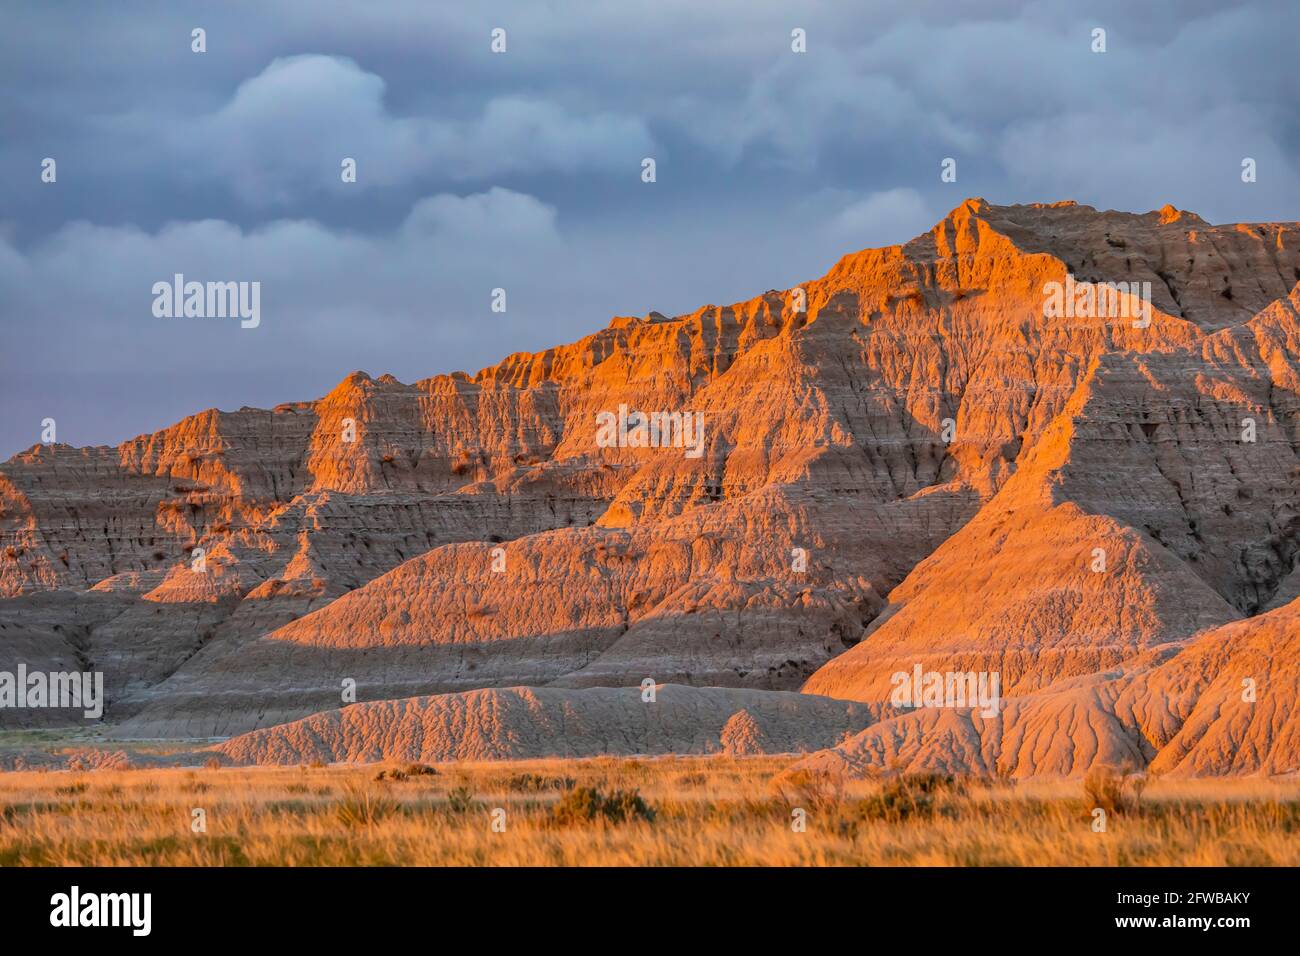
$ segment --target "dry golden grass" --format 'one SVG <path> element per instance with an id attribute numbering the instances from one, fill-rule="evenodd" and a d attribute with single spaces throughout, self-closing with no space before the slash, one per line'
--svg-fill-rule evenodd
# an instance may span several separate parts
<path id="1" fill-rule="evenodd" d="M 378 766 L 0 773 L 0 865 L 1056 865 L 1300 865 L 1300 785 L 1261 781 L 1152 781 L 1137 806 L 1109 817 L 1106 833 L 1095 833 L 1081 783 L 898 783 L 830 781 L 784 772 L 794 758 L 716 758 L 610 759 L 440 766 L 436 775 L 419 773 L 376 780 Z M 576 820 L 551 809 L 574 786 L 640 794 L 654 818 Z M 807 832 L 793 832 L 790 815 L 796 806 L 807 810 Z M 206 812 L 207 832 L 191 831 L 193 809 Z M 491 811 L 505 809 L 505 832 L 493 832 Z"/>

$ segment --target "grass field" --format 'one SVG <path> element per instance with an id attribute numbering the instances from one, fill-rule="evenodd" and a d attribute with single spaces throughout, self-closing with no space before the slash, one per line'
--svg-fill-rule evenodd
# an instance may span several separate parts
<path id="1" fill-rule="evenodd" d="M 1300 865 L 1300 784 L 1266 781 L 1152 781 L 1140 795 L 1127 789 L 1106 816 L 1106 832 L 1094 832 L 1093 807 L 1111 797 L 1086 796 L 1083 783 L 956 782 L 942 777 L 844 783 L 787 771 L 795 757 L 734 759 L 711 757 L 440 765 L 431 773 L 373 766 L 0 773 L 0 865 L 1018 865 Z M 802 833 L 794 827 L 800 809 L 805 813 Z"/>

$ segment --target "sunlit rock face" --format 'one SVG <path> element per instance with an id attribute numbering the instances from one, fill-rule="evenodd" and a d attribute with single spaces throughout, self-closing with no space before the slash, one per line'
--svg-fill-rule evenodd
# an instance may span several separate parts
<path id="1" fill-rule="evenodd" d="M 409 385 L 356 371 L 320 400 L 200 415 L 113 448 L 35 447 L 0 466 L 0 665 L 104 671 L 110 722 L 136 736 L 226 737 L 340 707 L 350 681 L 360 701 L 547 685 L 557 693 L 660 683 L 816 694 L 861 702 L 884 719 L 866 730 L 871 758 L 919 760 L 903 743 L 960 713 L 901 710 L 891 702 L 895 674 L 913 669 L 998 674 L 1003 733 L 1044 696 L 1176 662 L 1209 636 L 1300 597 L 1300 295 L 1300 229 L 1289 223 L 1215 226 L 1172 206 L 1137 216 L 1068 203 L 999 207 L 971 198 L 910 243 L 848 254 L 819 280 L 679 316 L 622 317 L 580 342 Z M 1039 723 L 1043 773 L 1078 770 L 1085 722 Z M 1168 739 L 1124 734 L 1107 745 L 1145 763 L 1163 751 L 1193 712 L 1172 708 L 1159 722 Z M 1215 773 L 1214 747 L 1188 746 L 1178 765 Z M 726 738 L 742 751 L 760 736 L 740 717 Z M 0 724 L 39 724 L 56 718 L 0 710 Z M 951 732 L 982 752 L 992 727 Z M 1014 772 L 1040 772 L 1033 747 Z"/>

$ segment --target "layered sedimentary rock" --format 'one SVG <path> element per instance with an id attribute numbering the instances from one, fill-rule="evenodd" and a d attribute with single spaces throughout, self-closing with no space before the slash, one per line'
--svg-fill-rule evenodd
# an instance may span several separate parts
<path id="1" fill-rule="evenodd" d="M 910 243 L 846 255 L 821 280 L 676 317 L 621 318 L 581 342 L 410 385 L 355 373 L 324 398 L 265 411 L 209 412 L 113 449 L 33 448 L 0 467 L 0 665 L 23 654 L 106 669 L 112 719 L 132 736 L 224 736 L 337 707 L 349 682 L 362 701 L 538 684 L 571 689 L 638 685 L 642 681 L 813 692 L 859 700 L 889 716 L 891 676 L 912 667 L 998 673 L 1008 707 L 1126 668 L 1300 595 L 1300 395 L 1299 232 L 1295 224 L 1213 226 L 1172 206 L 1139 216 L 1063 204 L 1001 207 L 970 199 Z M 600 440 L 600 420 L 627 410 L 703 417 L 699 444 L 638 447 Z M 1045 308 L 1049 288 L 1125 282 L 1124 311 Z"/>
<path id="2" fill-rule="evenodd" d="M 1081 775 L 1097 765 L 1182 776 L 1241 774 L 1296 774 L 1300 766 L 1300 600 L 1267 613 L 1205 632 L 1192 642 L 1134 658 L 1123 667 L 1062 682 L 1039 692 L 1007 699 L 1001 712 L 991 717 L 973 708 L 923 707 L 872 726 L 848 742 L 808 758 L 801 766 L 853 777 L 890 771 L 964 773 L 1017 777 Z"/>
<path id="3" fill-rule="evenodd" d="M 862 642 L 811 677 L 806 691 L 869 701 L 886 699 L 891 675 L 920 663 L 930 670 L 1000 672 L 1004 691 L 1014 695 L 1112 666 L 1143 649 L 1182 639 L 1268 605 L 1293 571 L 1300 537 L 1300 378 L 1300 295 L 1293 293 L 1238 327 L 1223 330 L 1192 346 L 1154 355 L 1112 354 L 1096 359 L 1065 408 L 1021 460 L 1018 471 L 973 520 L 908 575 Z"/>
<path id="4" fill-rule="evenodd" d="M 735 755 L 800 752 L 827 746 L 849 737 L 872 721 L 868 707 L 798 693 L 657 685 L 653 699 L 639 688 L 570 690 L 518 687 L 363 703 L 235 737 L 215 749 L 241 764 L 292 764 L 308 762 L 449 761 L 633 755 L 727 753 Z"/>

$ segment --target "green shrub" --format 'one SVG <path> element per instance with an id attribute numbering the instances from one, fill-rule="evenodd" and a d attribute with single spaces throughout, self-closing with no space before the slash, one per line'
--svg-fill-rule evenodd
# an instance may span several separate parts
<path id="1" fill-rule="evenodd" d="M 640 819 L 650 821 L 654 820 L 654 813 L 636 790 L 626 791 L 616 790 L 607 794 L 598 789 L 590 787 L 579 787 L 569 791 L 552 806 L 552 820 L 561 825 L 570 825 L 602 820 L 614 823 L 623 823 Z"/>
<path id="2" fill-rule="evenodd" d="M 856 808 L 858 816 L 864 819 L 895 823 L 913 819 L 929 819 L 934 816 L 938 798 L 947 792 L 960 797 L 965 791 L 965 784 L 957 778 L 940 774 L 912 774 L 890 778 L 883 784 L 879 792 L 861 801 Z"/>
<path id="3" fill-rule="evenodd" d="M 449 792 L 448 797 L 449 808 L 456 813 L 466 813 L 475 805 L 475 798 L 471 789 L 465 786 L 461 786 Z"/>
<path id="4" fill-rule="evenodd" d="M 507 782 L 508 788 L 514 792 L 536 793 L 551 790 L 572 790 L 576 785 L 576 781 L 569 777 L 550 777 L 532 773 L 513 774 Z"/>

